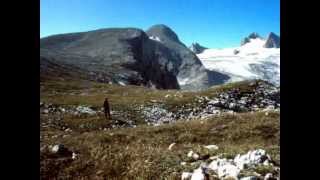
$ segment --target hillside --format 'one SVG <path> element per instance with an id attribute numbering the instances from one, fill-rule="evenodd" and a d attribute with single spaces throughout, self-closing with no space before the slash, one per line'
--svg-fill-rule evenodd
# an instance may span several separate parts
<path id="1" fill-rule="evenodd" d="M 120 85 L 133 85 L 150 87 L 160 89 L 170 89 L 199 90 L 207 88 L 214 85 L 223 83 L 229 77 L 218 72 L 213 72 L 206 69 L 196 55 L 183 44 L 173 30 L 164 25 L 154 25 L 145 32 L 143 30 L 135 28 L 112 28 L 102 29 L 85 32 L 62 34 L 45 37 L 40 40 L 40 76 L 42 80 L 48 77 L 59 77 L 63 74 L 63 78 L 75 78 L 79 76 L 81 79 Z M 49 72 L 55 72 L 50 75 L 45 74 Z"/>
<path id="2" fill-rule="evenodd" d="M 214 157 L 219 158 L 236 159 L 236 155 L 246 153 L 250 150 L 262 149 L 266 151 L 272 163 L 268 165 L 258 164 L 248 169 L 239 170 L 237 177 L 243 177 L 254 176 L 262 178 L 270 173 L 278 177 L 280 161 L 279 132 L 280 89 L 273 86 L 263 81 L 247 81 L 229 84 L 197 92 L 193 92 L 173 90 L 159 90 L 136 86 L 122 86 L 75 79 L 48 79 L 40 83 L 40 117 L 41 121 L 40 128 L 40 165 L 41 179 L 50 179 L 54 178 L 73 179 L 180 179 L 187 174 L 197 176 L 196 169 L 208 162 L 209 168 L 215 162 Z M 103 114 L 102 105 L 105 97 L 110 99 L 112 121 L 106 121 Z M 205 172 L 212 179 L 224 176 L 214 171 Z M 216 145 L 218 149 L 208 149 L 203 147 L 209 145 Z M 196 153 L 188 157 L 191 150 Z"/>

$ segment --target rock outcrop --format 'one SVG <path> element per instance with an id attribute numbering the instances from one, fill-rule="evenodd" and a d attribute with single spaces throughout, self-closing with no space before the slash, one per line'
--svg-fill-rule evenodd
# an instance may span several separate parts
<path id="1" fill-rule="evenodd" d="M 248 152 L 244 155 L 239 154 L 234 158 L 229 159 L 220 157 L 222 155 L 211 157 L 204 162 L 200 163 L 200 167 L 196 168 L 193 172 L 183 172 L 181 178 L 181 179 L 186 180 L 193 179 L 197 180 L 209 178 L 220 179 L 233 179 L 237 180 L 238 179 L 242 180 L 263 179 L 279 179 L 279 172 L 280 168 L 273 164 L 270 155 L 266 153 L 266 151 L 262 149 L 257 149 Z M 264 167 L 266 172 L 263 172 L 266 174 L 260 174 L 254 171 L 258 167 Z M 213 171 L 212 174 L 208 172 Z M 252 174 L 249 176 L 245 174 Z"/>
<path id="2" fill-rule="evenodd" d="M 264 45 L 265 48 L 280 48 L 280 37 L 274 33 L 272 31 L 268 36 L 265 44 Z"/>
<path id="3" fill-rule="evenodd" d="M 196 54 L 200 54 L 201 53 L 206 49 L 209 49 L 205 47 L 204 47 L 197 43 L 192 43 L 190 47 L 189 48 L 190 50 Z"/>

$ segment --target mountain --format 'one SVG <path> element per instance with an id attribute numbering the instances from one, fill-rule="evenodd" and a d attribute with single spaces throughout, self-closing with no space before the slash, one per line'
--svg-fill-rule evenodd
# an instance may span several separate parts
<path id="1" fill-rule="evenodd" d="M 246 38 L 248 41 L 244 43 L 239 47 L 219 49 L 208 49 L 201 53 L 197 55 L 207 69 L 211 70 L 216 71 L 229 76 L 230 78 L 227 82 L 233 82 L 252 79 L 261 79 L 269 82 L 276 85 L 280 85 L 280 48 L 266 48 L 265 46 L 269 41 L 262 38 L 256 33 L 252 33 Z"/>
<path id="2" fill-rule="evenodd" d="M 190 50 L 196 54 L 202 53 L 205 49 L 209 49 L 207 48 L 202 46 L 197 43 L 192 43 L 190 47 L 189 48 Z"/>
<path id="3" fill-rule="evenodd" d="M 280 48 L 280 37 L 275 34 L 276 33 L 271 32 L 268 36 L 265 44 L 264 45 L 265 48 Z"/>
<path id="4" fill-rule="evenodd" d="M 242 46 L 250 42 L 251 39 L 261 39 L 261 37 L 258 33 L 254 32 L 250 34 L 241 41 L 241 46 Z"/>
<path id="5" fill-rule="evenodd" d="M 162 89 L 179 89 L 194 90 L 203 89 L 215 84 L 219 84 L 228 79 L 228 76 L 215 72 L 208 71 L 194 53 L 190 50 L 181 42 L 176 34 L 168 27 L 164 25 L 156 25 L 145 31 L 135 28 L 114 28 L 102 29 L 85 32 L 55 35 L 40 39 L 40 78 L 45 79 L 60 75 L 64 77 L 80 77 L 84 79 L 108 83 L 124 85 L 140 85 Z M 49 74 L 46 72 L 54 72 Z"/>
<path id="6" fill-rule="evenodd" d="M 176 34 L 168 27 L 161 24 L 150 27 L 146 32 L 150 39 L 151 39 L 159 45 L 155 47 L 154 51 L 158 56 L 159 61 L 171 72 L 176 76 L 179 84 L 182 89 L 192 90 L 197 89 L 205 89 L 210 86 L 224 83 L 229 77 L 225 75 L 221 74 L 217 72 L 213 72 L 206 69 L 196 55 L 181 42 Z M 164 46 L 168 51 L 164 51 L 158 48 Z"/>

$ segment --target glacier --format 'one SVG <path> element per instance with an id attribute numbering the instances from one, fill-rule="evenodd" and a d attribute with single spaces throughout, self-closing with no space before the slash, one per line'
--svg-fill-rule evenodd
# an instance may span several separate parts
<path id="1" fill-rule="evenodd" d="M 261 38 L 249 39 L 251 41 L 239 47 L 228 48 L 218 49 L 205 49 L 201 54 L 196 54 L 203 64 L 208 70 L 216 71 L 230 76 L 229 82 L 233 82 L 254 79 L 259 79 L 267 81 L 275 85 L 280 86 L 280 48 L 264 48 L 263 46 L 267 40 Z M 239 53 L 235 53 L 236 50 Z"/>

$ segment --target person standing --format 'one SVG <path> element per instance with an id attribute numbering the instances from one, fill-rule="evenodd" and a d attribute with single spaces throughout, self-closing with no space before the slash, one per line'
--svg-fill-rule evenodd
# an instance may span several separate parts
<path id="1" fill-rule="evenodd" d="M 109 101 L 108 103 L 108 98 L 105 98 L 104 104 L 104 108 L 105 116 L 107 120 L 111 120 L 110 110 Z"/>

